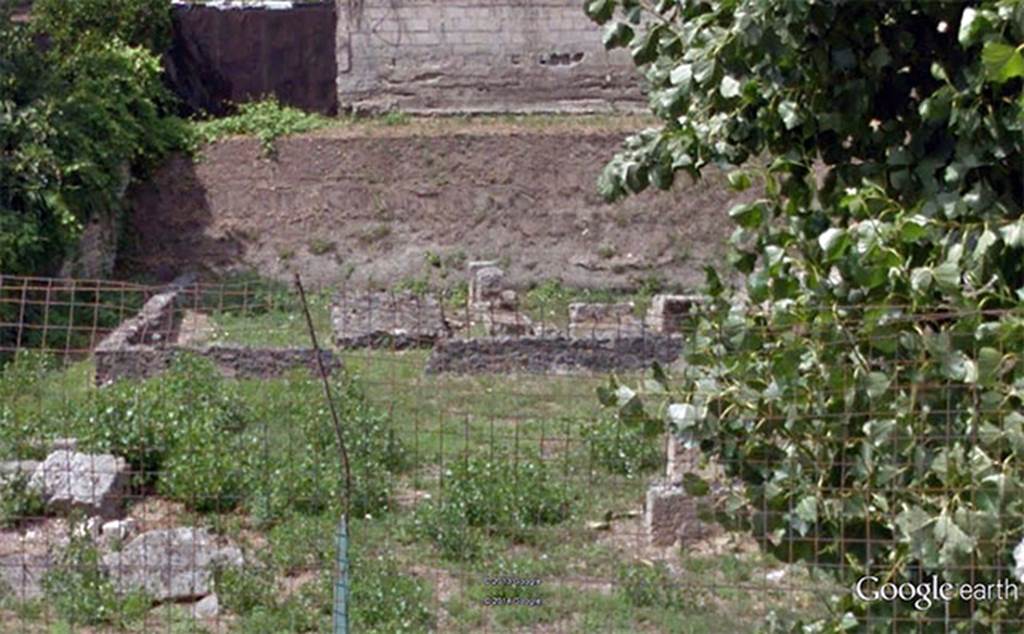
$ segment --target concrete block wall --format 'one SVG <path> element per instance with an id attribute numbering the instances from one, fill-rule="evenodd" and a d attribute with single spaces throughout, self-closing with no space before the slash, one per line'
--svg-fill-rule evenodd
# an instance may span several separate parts
<path id="1" fill-rule="evenodd" d="M 338 0 L 337 54 L 339 107 L 370 111 L 393 109 L 414 112 L 557 112 L 635 111 L 644 109 L 640 75 L 625 51 L 606 52 L 601 41 L 601 28 L 586 17 L 579 0 Z"/>

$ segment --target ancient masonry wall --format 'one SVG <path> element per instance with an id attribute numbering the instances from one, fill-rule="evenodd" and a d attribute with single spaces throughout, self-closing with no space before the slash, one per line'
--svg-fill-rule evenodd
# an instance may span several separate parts
<path id="1" fill-rule="evenodd" d="M 195 278 L 191 276 L 183 276 L 170 285 L 168 289 L 150 298 L 137 315 L 125 321 L 94 349 L 95 381 L 97 385 L 106 385 L 122 379 L 144 379 L 158 375 L 166 370 L 178 355 L 189 353 L 211 360 L 224 376 L 236 378 L 270 378 L 279 377 L 296 368 L 307 368 L 311 373 L 318 369 L 315 350 L 305 348 L 260 348 L 244 346 L 184 346 L 175 344 L 178 327 L 176 316 L 180 314 L 179 301 Z M 326 369 L 331 372 L 341 366 L 341 360 L 329 351 L 321 351 L 321 358 Z"/>
<path id="2" fill-rule="evenodd" d="M 339 0 L 337 36 L 338 103 L 342 107 L 373 111 L 396 108 L 408 112 L 579 112 L 638 110 L 644 108 L 640 77 L 627 52 L 604 50 L 600 27 L 588 19 L 579 0 L 462 0 L 443 2 L 432 0 Z"/>
<path id="3" fill-rule="evenodd" d="M 580 338 L 535 336 L 440 340 L 436 343 L 426 369 L 427 374 L 440 373 L 473 374 L 478 373 L 525 373 L 548 374 L 585 372 L 604 372 L 648 369 L 655 361 L 661 364 L 670 364 L 679 357 L 683 341 L 677 336 L 646 335 L 608 338 Z"/>

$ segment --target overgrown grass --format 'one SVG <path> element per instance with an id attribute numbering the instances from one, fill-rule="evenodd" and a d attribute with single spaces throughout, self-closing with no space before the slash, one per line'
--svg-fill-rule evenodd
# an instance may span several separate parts
<path id="1" fill-rule="evenodd" d="M 310 338 L 307 324 L 295 297 L 291 295 L 264 302 L 257 302 L 244 306 L 236 306 L 228 310 L 216 310 L 211 313 L 210 321 L 213 328 L 209 343 L 217 343 L 273 347 L 310 346 Z M 331 334 L 330 296 L 328 292 L 311 292 L 307 297 L 311 316 L 321 347 L 329 347 Z"/>
<path id="2" fill-rule="evenodd" d="M 658 439 L 634 438 L 604 418 L 594 392 L 603 377 L 424 376 L 425 352 L 354 351 L 345 353 L 346 375 L 333 383 L 347 435 L 356 493 L 350 518 L 353 628 L 359 632 L 529 631 L 543 627 L 573 632 L 754 632 L 774 605 L 802 614 L 816 607 L 779 591 L 761 596 L 749 589 L 778 563 L 749 552 L 671 555 L 664 566 L 650 567 L 639 560 L 650 556 L 638 517 L 649 471 L 660 463 Z M 12 449 L 7 457 L 39 456 L 37 437 L 78 436 L 87 450 L 117 452 L 155 477 L 138 483 L 137 493 L 181 501 L 188 513 L 179 522 L 205 524 L 241 543 L 246 553 L 247 568 L 218 570 L 215 582 L 224 608 L 237 632 L 321 632 L 330 627 L 337 524 L 341 509 L 341 464 L 320 384 L 304 370 L 273 381 L 226 381 L 198 360 L 186 358 L 163 378 L 94 390 L 87 364 L 62 369 L 37 358 L 11 367 L 0 379 L 1 405 L 12 425 L 0 427 L 0 446 Z M 236 322 L 242 332 L 256 331 L 258 323 L 288 333 L 291 322 L 265 322 L 270 310 Z M 539 586 L 492 586 L 483 579 L 501 575 L 540 580 Z M 130 606 L 110 604 L 126 619 L 105 621 L 122 630 L 141 627 Z M 483 605 L 495 598 L 540 599 L 537 606 Z M 53 617 L 48 606 L 35 615 L 23 607 L 16 618 L 42 620 Z M 805 598 L 813 585 L 794 572 L 791 581 Z M 105 592 L 75 595 L 110 603 Z"/>

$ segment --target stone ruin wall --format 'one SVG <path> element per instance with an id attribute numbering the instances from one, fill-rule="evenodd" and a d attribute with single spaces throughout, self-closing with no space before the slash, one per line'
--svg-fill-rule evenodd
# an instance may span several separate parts
<path id="1" fill-rule="evenodd" d="M 680 337 L 647 335 L 610 338 L 579 338 L 539 336 L 503 337 L 441 340 L 435 346 L 426 369 L 427 374 L 443 373 L 466 374 L 497 373 L 563 374 L 579 372 L 606 372 L 647 369 L 656 361 L 662 364 L 670 364 L 678 358 L 682 345 Z"/>
<path id="2" fill-rule="evenodd" d="M 311 373 L 319 370 L 315 351 L 308 348 L 267 348 L 233 345 L 178 345 L 177 340 L 181 309 L 180 301 L 195 281 L 193 275 L 178 277 L 166 290 L 149 299 L 138 314 L 126 320 L 97 346 L 93 353 L 95 365 L 95 384 L 102 386 L 123 379 L 144 379 L 156 376 L 165 371 L 180 354 L 189 353 L 211 360 L 223 376 L 234 378 L 272 378 L 279 377 L 296 368 L 307 368 Z M 324 366 L 329 372 L 341 367 L 341 360 L 330 351 L 323 350 L 321 356 Z"/>

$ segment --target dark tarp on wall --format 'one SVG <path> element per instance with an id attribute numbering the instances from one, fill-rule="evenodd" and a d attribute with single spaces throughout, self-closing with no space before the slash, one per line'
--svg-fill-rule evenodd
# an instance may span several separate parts
<path id="1" fill-rule="evenodd" d="M 282 103 L 310 111 L 332 114 L 337 113 L 335 36 L 336 18 L 334 3 L 297 4 L 291 9 L 270 9 L 255 7 L 223 9 L 194 5 L 175 5 L 173 12 L 173 44 L 165 59 L 168 84 L 181 100 L 185 114 L 205 112 L 216 116 L 230 112 L 231 104 L 254 100 L 273 94 Z"/>

